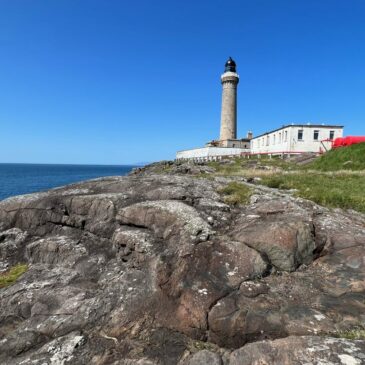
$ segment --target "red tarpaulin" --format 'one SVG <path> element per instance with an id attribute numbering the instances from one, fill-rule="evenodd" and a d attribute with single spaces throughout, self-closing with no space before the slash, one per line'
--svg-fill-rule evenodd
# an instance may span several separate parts
<path id="1" fill-rule="evenodd" d="M 332 147 L 335 148 L 346 146 L 348 146 L 359 143 L 365 142 L 365 136 L 350 136 L 346 137 L 336 138 L 333 142 Z"/>

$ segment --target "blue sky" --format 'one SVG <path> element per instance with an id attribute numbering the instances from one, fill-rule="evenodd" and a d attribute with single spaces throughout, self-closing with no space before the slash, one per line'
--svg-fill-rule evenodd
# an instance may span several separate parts
<path id="1" fill-rule="evenodd" d="M 174 158 L 175 151 L 199 146 L 219 136 L 221 91 L 220 78 L 226 60 L 230 55 L 235 59 L 240 79 L 238 94 L 238 131 L 241 138 L 251 129 L 255 135 L 291 122 L 345 124 L 345 135 L 365 135 L 365 0 L 235 0 L 229 1 L 207 0 L 145 0 L 141 1 L 107 0 L 0 0 L 0 162 L 72 163 L 119 164 Z"/>

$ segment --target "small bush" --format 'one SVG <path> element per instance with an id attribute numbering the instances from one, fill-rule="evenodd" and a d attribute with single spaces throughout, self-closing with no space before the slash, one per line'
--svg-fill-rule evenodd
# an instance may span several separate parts
<path id="1" fill-rule="evenodd" d="M 224 201 L 228 204 L 233 205 L 242 204 L 246 204 L 248 203 L 250 198 L 253 193 L 252 189 L 246 185 L 239 183 L 235 182 L 231 182 L 225 187 L 219 190 L 220 194 L 224 195 Z"/>
<path id="2" fill-rule="evenodd" d="M 3 288 L 12 285 L 23 273 L 27 271 L 28 267 L 26 264 L 17 264 L 5 272 L 0 274 L 0 288 Z"/>

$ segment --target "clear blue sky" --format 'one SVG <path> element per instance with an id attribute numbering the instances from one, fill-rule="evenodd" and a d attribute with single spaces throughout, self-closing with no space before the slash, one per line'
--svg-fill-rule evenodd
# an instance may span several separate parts
<path id="1" fill-rule="evenodd" d="M 243 137 L 249 129 L 258 134 L 287 123 L 301 122 L 345 124 L 345 135 L 365 133 L 365 0 L 239 0 L 228 1 L 208 0 L 142 0 L 0 0 L 0 162 L 78 163 L 121 164 L 174 158 L 175 151 L 200 146 L 219 135 L 221 91 L 220 78 L 227 56 L 235 58 L 240 78 L 238 101 L 238 132 Z"/>

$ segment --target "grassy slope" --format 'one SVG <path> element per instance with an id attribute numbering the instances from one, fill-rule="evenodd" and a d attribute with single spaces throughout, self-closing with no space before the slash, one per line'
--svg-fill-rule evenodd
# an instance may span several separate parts
<path id="1" fill-rule="evenodd" d="M 352 170 L 365 170 L 365 143 L 361 143 L 346 147 L 344 147 L 332 150 L 322 156 L 310 164 L 306 166 L 306 168 L 324 171 Z"/>
<path id="2" fill-rule="evenodd" d="M 317 173 L 311 173 L 300 172 L 291 174 L 278 174 L 265 177 L 262 178 L 262 183 L 270 187 L 284 189 L 297 189 L 295 195 L 311 200 L 321 205 L 331 207 L 357 210 L 365 213 L 365 176 L 361 174 L 344 174 L 332 175 Z"/>
<path id="3" fill-rule="evenodd" d="M 230 164 L 211 163 L 210 165 L 215 168 L 217 175 L 252 177 L 261 177 L 261 183 L 270 187 L 284 189 L 296 189 L 295 195 L 311 200 L 324 206 L 348 209 L 354 209 L 359 211 L 365 213 L 365 143 L 359 144 L 330 151 L 313 162 L 304 166 L 300 166 L 278 159 L 262 159 L 257 161 L 256 166 L 252 160 L 237 159 Z M 269 169 L 259 169 L 260 165 L 269 167 Z"/>

